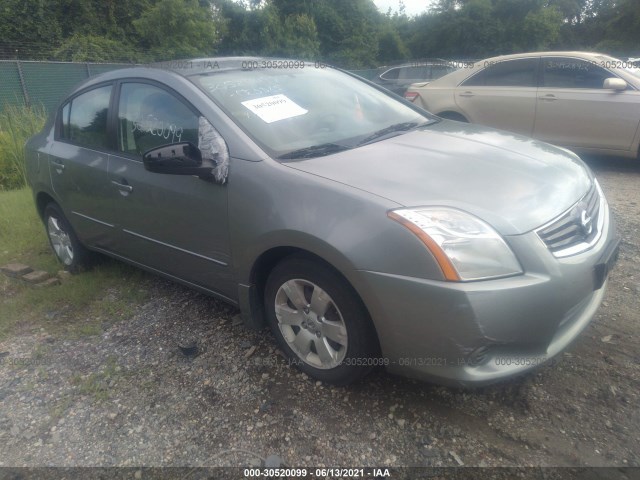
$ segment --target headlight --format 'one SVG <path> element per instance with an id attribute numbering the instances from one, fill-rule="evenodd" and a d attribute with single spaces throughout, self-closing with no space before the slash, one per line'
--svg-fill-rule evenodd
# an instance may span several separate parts
<path id="1" fill-rule="evenodd" d="M 486 279 L 521 274 L 522 269 L 514 254 L 499 234 L 490 226 L 476 217 L 459 210 L 441 207 L 419 207 L 415 208 L 406 208 L 390 211 L 387 215 L 413 232 L 425 245 L 432 254 L 440 266 L 446 279 L 453 281 L 466 281 Z"/>

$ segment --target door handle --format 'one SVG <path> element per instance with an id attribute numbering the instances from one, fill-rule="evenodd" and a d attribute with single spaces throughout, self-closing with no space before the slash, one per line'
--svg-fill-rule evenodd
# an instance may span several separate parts
<path id="1" fill-rule="evenodd" d="M 120 193 L 126 196 L 127 195 L 133 191 L 133 187 L 127 183 L 125 182 L 127 181 L 123 179 L 122 181 L 126 183 L 122 183 L 121 183 L 112 179 L 111 183 L 117 186 L 120 191 Z"/>
<path id="2" fill-rule="evenodd" d="M 465 91 L 467 92 L 461 93 L 458 95 L 461 97 L 473 97 L 474 95 L 474 93 L 470 91 Z"/>
<path id="3" fill-rule="evenodd" d="M 559 99 L 554 95 L 552 94 L 548 94 L 548 95 L 537 97 L 541 100 L 551 101 L 555 101 Z"/>
<path id="4" fill-rule="evenodd" d="M 61 174 L 64 169 L 65 169 L 65 165 L 59 160 L 52 160 L 53 165 L 56 170 L 58 174 Z"/>

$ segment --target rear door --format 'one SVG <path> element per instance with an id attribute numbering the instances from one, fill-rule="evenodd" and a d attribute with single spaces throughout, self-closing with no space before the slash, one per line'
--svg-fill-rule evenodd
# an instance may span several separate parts
<path id="1" fill-rule="evenodd" d="M 592 62 L 570 57 L 543 57 L 542 62 L 543 74 L 539 91 L 534 136 L 545 141 L 571 147 L 596 148 L 629 151 L 633 142 L 640 120 L 640 92 L 632 88 L 621 92 L 602 88 L 605 79 L 617 77 L 613 73 Z"/>
<path id="2" fill-rule="evenodd" d="M 120 84 L 117 119 L 117 154 L 111 155 L 109 169 L 109 183 L 121 231 L 117 252 L 124 257 L 200 286 L 212 289 L 231 297 L 237 295 L 230 271 L 230 251 L 227 212 L 227 186 L 192 176 L 159 174 L 146 171 L 141 160 L 144 152 L 158 146 L 181 142 L 190 142 L 202 148 L 203 134 L 212 135 L 213 128 L 199 112 L 176 93 L 156 83 L 137 81 L 124 81 Z M 218 143 L 214 148 L 220 156 L 229 154 L 225 142 L 218 136 Z"/>
<path id="3" fill-rule="evenodd" d="M 539 57 L 515 59 L 485 65 L 484 69 L 467 79 L 455 89 L 455 101 L 458 107 L 465 115 L 470 122 L 489 126 L 531 136 L 534 126 L 535 116 Z"/>
<path id="4" fill-rule="evenodd" d="M 78 236 L 84 243 L 110 249 L 113 241 L 114 225 L 109 221 L 111 193 L 108 187 L 107 176 L 109 143 L 108 122 L 113 85 L 105 84 L 91 88 L 76 95 L 63 105 L 58 114 L 55 139 L 50 150 L 49 165 L 52 187 L 64 212 Z"/>

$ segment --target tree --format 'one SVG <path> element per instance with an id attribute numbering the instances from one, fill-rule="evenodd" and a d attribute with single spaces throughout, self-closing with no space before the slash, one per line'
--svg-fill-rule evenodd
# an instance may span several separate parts
<path id="1" fill-rule="evenodd" d="M 53 46 L 59 44 L 62 38 L 62 29 L 57 17 L 55 4 L 46 0 L 3 0 L 0 4 L 0 53 L 5 58 L 21 58 L 44 59 L 49 58 Z"/>
<path id="2" fill-rule="evenodd" d="M 134 62 L 142 60 L 139 54 L 134 51 L 132 47 L 123 43 L 100 36 L 75 34 L 63 42 L 61 46 L 55 50 L 53 55 L 56 60 L 79 62 Z"/>
<path id="3" fill-rule="evenodd" d="M 406 15 L 399 0 L 400 12 L 381 14 L 370 0 L 1 0 L 0 5 L 0 56 L 7 58 L 76 60 L 81 61 L 114 61 L 172 59 L 221 53 L 227 55 L 260 54 L 324 60 L 347 68 L 365 68 L 412 58 L 438 57 L 461 58 L 482 58 L 490 55 L 544 49 L 596 49 L 612 54 L 637 56 L 640 43 L 640 0 L 437 0 L 428 12 L 413 18 Z"/>
<path id="4" fill-rule="evenodd" d="M 309 7 L 318 29 L 318 35 L 320 42 L 320 52 L 323 58 L 338 65 L 350 68 L 365 68 L 377 65 L 378 43 L 378 36 L 383 16 L 377 10 L 372 0 L 351 0 L 347 2 L 340 0 L 325 0 L 314 2 L 305 2 Z"/>
<path id="5" fill-rule="evenodd" d="M 315 59 L 318 57 L 320 44 L 315 23 L 313 19 L 309 15 L 303 14 L 288 15 L 284 20 L 283 27 L 282 47 L 279 49 L 282 55 L 310 59 Z"/>
<path id="6" fill-rule="evenodd" d="M 555 8 L 546 8 L 529 12 L 524 19 L 522 27 L 522 34 L 520 42 L 522 49 L 527 51 L 544 50 L 549 48 L 558 39 L 562 22 L 562 14 Z"/>
<path id="7" fill-rule="evenodd" d="M 430 14 L 422 15 L 416 19 L 412 37 L 408 43 L 414 56 L 426 56 L 472 58 L 481 58 L 493 55 L 537 50 L 551 47 L 557 43 L 564 18 L 557 8 L 549 6 L 549 0 L 441 0 Z"/>
<path id="8" fill-rule="evenodd" d="M 197 0 L 159 0 L 137 19 L 132 22 L 140 38 L 140 42 L 149 49 L 150 54 L 157 60 L 161 60 L 211 55 L 215 52 L 219 38 L 221 23 L 214 15 L 214 11 L 210 5 L 203 6 L 199 4 Z"/>
<path id="9" fill-rule="evenodd" d="M 386 28 L 380 35 L 378 41 L 378 61 L 384 64 L 397 63 L 405 60 L 409 58 L 409 51 L 397 31 L 391 28 Z"/>
<path id="10" fill-rule="evenodd" d="M 607 38 L 602 39 L 597 46 L 601 49 L 621 56 L 636 55 L 640 44 L 640 3 L 636 0 L 620 0 L 609 12 L 609 17 L 606 22 Z"/>
<path id="11" fill-rule="evenodd" d="M 217 9 L 220 20 L 220 40 L 218 44 L 218 52 L 222 55 L 236 55 L 257 54 L 261 45 L 260 34 L 262 22 L 261 19 L 262 11 L 257 8 L 251 8 L 232 0 L 215 0 L 214 7 Z"/>

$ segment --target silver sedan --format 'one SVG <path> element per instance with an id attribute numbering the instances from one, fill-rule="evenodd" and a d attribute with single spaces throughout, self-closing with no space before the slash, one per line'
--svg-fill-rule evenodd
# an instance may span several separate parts
<path id="1" fill-rule="evenodd" d="M 27 168 L 36 206 L 57 257 L 70 271 L 89 262 L 96 251 L 182 283 L 240 307 L 246 326 L 260 330 L 268 325 L 293 366 L 320 380 L 341 385 L 355 381 L 377 366 L 405 375 L 456 385 L 482 385 L 528 371 L 558 354 L 590 323 L 604 295 L 608 272 L 616 259 L 618 239 L 606 199 L 590 169 L 573 153 L 535 140 L 487 128 L 443 120 L 352 75 L 320 64 L 258 58 L 219 58 L 172 63 L 169 67 L 124 69 L 97 76 L 80 85 L 60 105 L 43 131 L 27 142 Z"/>

